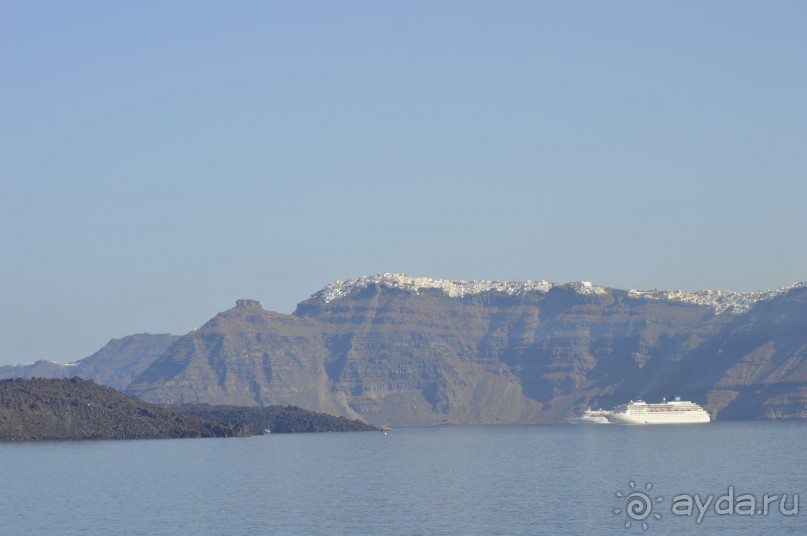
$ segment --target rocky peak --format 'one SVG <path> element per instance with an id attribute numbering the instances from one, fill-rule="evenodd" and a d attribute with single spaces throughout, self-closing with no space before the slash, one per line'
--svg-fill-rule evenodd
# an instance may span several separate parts
<path id="1" fill-rule="evenodd" d="M 262 307 L 259 301 L 251 299 L 237 299 L 236 302 L 236 308 L 245 309 L 255 309 L 262 310 Z"/>

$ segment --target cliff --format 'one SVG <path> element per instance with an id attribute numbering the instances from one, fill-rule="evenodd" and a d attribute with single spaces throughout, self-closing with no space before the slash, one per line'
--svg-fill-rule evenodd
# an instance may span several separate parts
<path id="1" fill-rule="evenodd" d="M 683 291 L 644 291 L 603 288 L 587 282 L 560 284 L 544 282 L 446 281 L 389 274 L 333 283 L 299 304 L 293 315 L 265 311 L 256 300 L 241 300 L 197 330 L 173 340 L 126 386 L 127 392 L 153 402 L 223 404 L 245 406 L 291 405 L 372 423 L 407 424 L 556 422 L 589 405 L 607 407 L 637 398 L 653 401 L 677 395 L 702 404 L 717 419 L 807 418 L 807 285 L 801 284 L 771 292 Z M 113 369 L 123 363 L 111 348 L 102 354 Z M 99 366 L 93 373 L 119 378 L 125 384 L 125 376 Z"/>
<path id="2" fill-rule="evenodd" d="M 555 285 L 546 283 L 448 282 L 387 275 L 333 284 L 300 304 L 292 316 L 264 311 L 256 301 L 243 301 L 183 338 L 129 386 L 130 392 L 154 401 L 268 405 L 290 404 L 376 423 L 408 424 L 553 422 L 589 405 L 609 406 L 639 397 L 651 400 L 677 395 L 700 402 L 717 418 L 802 418 L 807 410 L 805 362 L 807 355 L 807 288 L 803 285 L 768 294 L 719 292 L 679 293 L 626 291 L 602 288 L 586 283 Z"/>

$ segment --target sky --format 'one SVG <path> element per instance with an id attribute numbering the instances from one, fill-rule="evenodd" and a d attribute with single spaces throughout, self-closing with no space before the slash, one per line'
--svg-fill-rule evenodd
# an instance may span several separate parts
<path id="1" fill-rule="evenodd" d="M 258 299 L 265 309 L 286 313 L 331 281 L 387 272 L 445 279 L 588 281 L 613 288 L 767 290 L 807 280 L 807 104 L 807 3 L 802 1 L 558 2 L 522 1 L 270 1 L 74 2 L 5 0 L 0 11 L 0 365 L 48 359 L 66 363 L 91 355 L 111 339 L 142 332 L 184 334 L 244 298 Z"/>

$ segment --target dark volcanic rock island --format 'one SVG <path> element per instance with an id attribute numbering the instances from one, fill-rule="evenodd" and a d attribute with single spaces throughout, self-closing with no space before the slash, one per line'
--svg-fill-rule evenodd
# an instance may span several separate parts
<path id="1" fill-rule="evenodd" d="M 278 433 L 376 430 L 371 425 L 316 413 L 289 406 L 260 408 L 217 407 L 204 405 L 190 406 L 166 406 L 150 403 L 80 378 L 67 379 L 0 380 L 0 441 L 107 439 L 145 439 L 223 437 L 242 437 L 262 433 L 269 428 Z"/>
<path id="2" fill-rule="evenodd" d="M 80 378 L 68 379 L 0 380 L 0 441 L 103 439 L 141 439 L 250 436 L 249 427 L 210 421 L 194 416 L 179 413 L 171 409 L 147 402 Z"/>
<path id="3" fill-rule="evenodd" d="M 294 406 L 227 406 L 223 405 L 213 406 L 206 404 L 185 404 L 172 407 L 180 412 L 218 422 L 230 423 L 235 426 L 248 425 L 254 432 L 289 433 L 337 432 L 372 431 L 377 431 L 380 429 L 360 421 L 308 411 Z"/>

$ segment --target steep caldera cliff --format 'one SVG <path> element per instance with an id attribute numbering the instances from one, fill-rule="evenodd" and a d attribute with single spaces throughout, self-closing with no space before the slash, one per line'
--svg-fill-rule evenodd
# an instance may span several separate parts
<path id="1" fill-rule="evenodd" d="M 454 282 L 385 274 L 332 284 L 305 301 L 290 316 L 266 311 L 254 300 L 239 300 L 235 308 L 222 312 L 202 327 L 176 340 L 128 386 L 127 391 L 154 402 L 254 405 L 288 404 L 376 423 L 404 424 L 552 422 L 588 405 L 604 407 L 641 397 L 650 400 L 676 395 L 695 400 L 719 418 L 798 418 L 807 416 L 807 287 L 799 285 L 770 294 L 705 291 L 698 293 L 641 292 L 602 288 L 586 283 L 556 285 L 544 282 Z"/>

